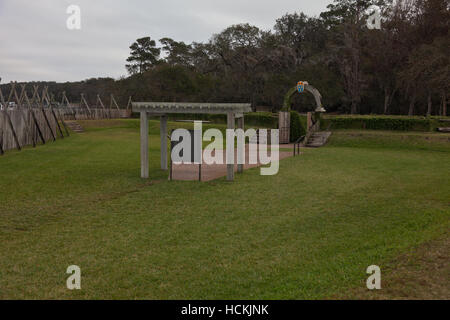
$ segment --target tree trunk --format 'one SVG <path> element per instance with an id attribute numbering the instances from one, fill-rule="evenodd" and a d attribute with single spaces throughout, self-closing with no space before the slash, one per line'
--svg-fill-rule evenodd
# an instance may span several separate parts
<path id="1" fill-rule="evenodd" d="M 388 90 L 386 87 L 384 91 L 385 91 L 384 108 L 384 112 L 383 112 L 385 115 L 388 114 L 388 110 L 390 97 L 388 91 Z"/>
<path id="2" fill-rule="evenodd" d="M 432 107 L 432 102 L 431 95 L 432 94 L 428 93 L 428 103 L 427 112 L 427 116 L 430 116 L 431 115 Z"/>
<path id="3" fill-rule="evenodd" d="M 414 114 L 414 109 L 416 97 L 416 93 L 415 92 L 411 98 L 409 108 L 408 115 L 411 116 Z"/>
<path id="4" fill-rule="evenodd" d="M 442 115 L 445 116 L 447 115 L 447 101 L 446 94 L 447 93 L 443 92 L 443 108 Z"/>
<path id="5" fill-rule="evenodd" d="M 356 114 L 357 112 L 357 105 L 356 101 L 352 100 L 351 107 L 351 114 Z"/>

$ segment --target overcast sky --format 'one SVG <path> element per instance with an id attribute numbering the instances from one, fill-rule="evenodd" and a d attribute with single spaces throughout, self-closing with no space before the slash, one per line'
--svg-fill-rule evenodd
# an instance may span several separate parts
<path id="1" fill-rule="evenodd" d="M 61 82 L 82 80 L 94 77 L 109 77 L 118 78 L 126 74 L 125 65 L 131 43 L 139 37 L 150 36 L 154 39 L 168 37 L 188 43 L 193 41 L 205 42 L 214 34 L 233 24 L 248 22 L 265 30 L 272 29 L 276 19 L 284 14 L 302 11 L 309 15 L 319 15 L 332 0 L 161 0 L 77 0 L 0 0 L 0 75 L 2 82 L 44 80 Z M 65 12 L 70 4 L 78 5 L 81 10 L 81 30 L 70 30 L 65 26 L 69 15 Z"/>

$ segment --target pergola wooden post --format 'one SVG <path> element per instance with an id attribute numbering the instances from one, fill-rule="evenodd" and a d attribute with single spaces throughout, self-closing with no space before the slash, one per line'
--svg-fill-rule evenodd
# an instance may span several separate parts
<path id="1" fill-rule="evenodd" d="M 148 179 L 149 177 L 149 154 L 148 145 L 149 147 L 148 138 L 149 133 L 148 128 L 148 113 L 145 111 L 141 111 L 140 114 L 140 124 L 141 158 L 141 178 Z"/>
<path id="2" fill-rule="evenodd" d="M 244 124 L 244 115 L 242 114 L 238 114 L 237 116 L 236 114 L 237 122 L 237 128 L 242 130 L 245 131 Z M 238 164 L 238 173 L 243 173 L 244 169 L 244 165 L 242 164 Z"/>
<path id="3" fill-rule="evenodd" d="M 132 111 L 140 113 L 140 130 L 141 164 L 141 177 L 145 179 L 149 178 L 149 174 L 148 131 L 148 115 L 160 116 L 161 154 L 161 170 L 168 170 L 167 162 L 168 158 L 167 149 L 167 115 L 176 113 L 187 114 L 227 114 L 227 119 L 228 129 L 235 129 L 235 118 L 239 118 L 238 127 L 244 129 L 244 113 L 252 112 L 251 105 L 247 104 L 206 103 L 177 103 L 155 102 L 134 102 L 132 105 Z M 227 180 L 234 180 L 234 165 L 231 164 L 227 166 Z M 243 165 L 239 165 L 237 169 L 243 171 Z"/>
<path id="4" fill-rule="evenodd" d="M 168 170 L 168 166 L 167 161 L 168 157 L 167 152 L 167 115 L 162 115 L 160 119 L 160 129 L 161 149 L 161 169 L 164 170 Z"/>
<path id="5" fill-rule="evenodd" d="M 234 130 L 235 128 L 235 114 L 231 112 L 228 112 L 227 115 L 227 129 L 231 129 Z M 234 179 L 234 164 L 227 164 L 227 180 L 229 181 L 233 181 Z M 234 140 L 233 142 L 233 147 L 234 145 Z"/>

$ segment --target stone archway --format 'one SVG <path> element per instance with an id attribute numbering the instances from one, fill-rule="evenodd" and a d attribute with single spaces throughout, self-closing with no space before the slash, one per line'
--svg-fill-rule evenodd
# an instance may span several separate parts
<path id="1" fill-rule="evenodd" d="M 292 102 L 292 98 L 296 92 L 302 93 L 306 90 L 314 96 L 316 104 L 316 108 L 313 114 L 318 114 L 326 112 L 323 106 L 321 101 L 322 97 L 320 93 L 315 87 L 311 86 L 308 82 L 304 81 L 300 81 L 297 85 L 289 90 L 285 96 L 282 111 L 279 112 L 279 123 L 278 127 L 280 131 L 280 144 L 285 144 L 290 142 L 290 113 Z M 308 130 L 310 129 L 308 124 Z"/>
<path id="2" fill-rule="evenodd" d="M 315 112 L 326 112 L 326 111 L 323 106 L 321 101 L 322 97 L 319 91 L 314 87 L 307 82 L 305 81 L 300 81 L 297 85 L 289 90 L 285 96 L 283 104 L 283 110 L 288 112 L 291 108 L 292 102 L 292 98 L 296 92 L 302 92 L 305 90 L 313 94 L 317 106 Z M 303 87 L 303 90 L 299 90 L 299 87 Z"/>

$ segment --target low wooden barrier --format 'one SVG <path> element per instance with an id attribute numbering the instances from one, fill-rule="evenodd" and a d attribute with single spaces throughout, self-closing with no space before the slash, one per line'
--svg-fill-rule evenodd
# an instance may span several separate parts
<path id="1" fill-rule="evenodd" d="M 110 109 L 92 108 L 89 110 L 85 108 L 65 108 L 63 109 L 59 109 L 59 111 L 62 116 L 64 120 L 89 120 L 112 119 L 127 118 L 131 117 L 131 110 L 121 109 Z"/>
<path id="2" fill-rule="evenodd" d="M 64 120 L 93 120 L 108 119 L 129 118 L 131 115 L 131 110 L 121 109 L 109 109 L 91 108 L 90 110 L 83 108 L 13 108 L 15 109 L 0 110 L 0 155 L 9 150 L 16 149 L 20 150 L 24 146 L 31 145 L 35 146 L 40 143 L 44 144 L 49 141 L 54 141 L 58 138 L 63 138 L 70 134 L 65 124 Z"/>
<path id="3" fill-rule="evenodd" d="M 4 110 L 0 111 L 0 148 L 4 151 L 15 149 L 20 149 L 24 146 L 29 145 L 35 145 L 39 143 L 44 143 L 48 141 L 53 141 L 58 138 L 62 138 L 67 134 L 62 123 L 59 122 L 57 111 L 48 109 L 31 108 L 33 109 L 26 109 Z"/>

